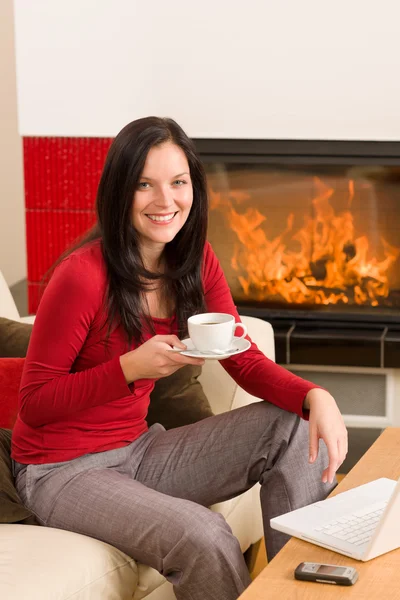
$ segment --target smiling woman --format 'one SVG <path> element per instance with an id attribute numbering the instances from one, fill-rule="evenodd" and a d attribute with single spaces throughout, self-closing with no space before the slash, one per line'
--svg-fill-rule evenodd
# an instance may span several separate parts
<path id="1" fill-rule="evenodd" d="M 149 428 L 146 419 L 154 381 L 173 374 L 186 365 L 203 365 L 203 358 L 171 351 L 173 347 L 183 349 L 188 317 L 205 312 L 227 314 L 232 324 L 241 322 L 222 269 L 206 237 L 208 208 L 205 171 L 190 139 L 173 120 L 151 117 L 131 122 L 116 137 L 108 153 L 97 192 L 97 225 L 79 245 L 59 262 L 44 293 L 36 316 L 22 378 L 18 419 L 12 434 L 17 488 L 24 502 L 38 517 L 41 524 L 76 531 L 110 543 L 142 563 L 156 568 L 172 583 L 178 600 L 235 600 L 251 581 L 239 544 L 223 517 L 206 507 L 237 496 L 259 482 L 268 556 L 272 559 L 289 537 L 270 528 L 270 518 L 324 498 L 335 484 L 333 475 L 347 453 L 346 431 L 337 405 L 330 394 L 272 362 L 247 337 L 244 352 L 220 356 L 222 368 L 246 391 L 262 401 L 167 431 L 158 422 Z"/>

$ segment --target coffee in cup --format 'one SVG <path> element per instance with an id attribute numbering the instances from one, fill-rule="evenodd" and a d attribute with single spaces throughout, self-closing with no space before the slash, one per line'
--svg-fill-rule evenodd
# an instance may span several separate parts
<path id="1" fill-rule="evenodd" d="M 245 326 L 241 323 L 236 323 L 232 315 L 224 313 L 202 313 L 188 318 L 188 329 L 189 335 L 196 349 L 203 352 L 217 350 L 225 350 L 229 349 L 233 341 L 234 336 L 242 338 L 246 336 L 247 330 Z M 236 330 L 239 326 L 243 331 L 241 335 L 236 336 Z"/>

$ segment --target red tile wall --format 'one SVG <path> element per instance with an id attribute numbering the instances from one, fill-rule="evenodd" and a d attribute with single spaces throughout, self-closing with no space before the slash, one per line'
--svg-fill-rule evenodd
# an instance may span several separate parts
<path id="1" fill-rule="evenodd" d="M 112 140 L 111 138 L 75 138 L 25 137 L 23 141 L 24 153 L 25 198 L 28 271 L 28 297 L 29 313 L 35 313 L 39 302 L 41 282 L 45 274 L 62 252 L 95 223 L 94 204 L 99 180 L 106 155 Z"/>

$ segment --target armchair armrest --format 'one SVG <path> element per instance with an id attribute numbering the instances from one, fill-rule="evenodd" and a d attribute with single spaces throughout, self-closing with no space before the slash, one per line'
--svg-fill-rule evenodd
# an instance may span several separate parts
<path id="1" fill-rule="evenodd" d="M 9 288 L 4 277 L 0 270 L 0 316 L 11 320 L 18 321 L 20 320 L 20 316 Z"/>
<path id="2" fill-rule="evenodd" d="M 33 324 L 35 319 L 35 315 L 27 315 L 29 316 L 21 317 L 19 319 L 21 323 L 32 324 Z"/>
<path id="3" fill-rule="evenodd" d="M 13 297 L 4 277 L 0 270 L 0 317 L 6 318 L 15 321 L 24 323 L 33 324 L 35 317 L 34 315 L 24 317 L 20 317 L 17 307 L 14 301 Z"/>

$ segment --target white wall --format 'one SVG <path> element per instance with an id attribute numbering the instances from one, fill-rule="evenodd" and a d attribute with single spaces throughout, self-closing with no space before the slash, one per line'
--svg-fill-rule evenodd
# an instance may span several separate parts
<path id="1" fill-rule="evenodd" d="M 25 224 L 23 184 L 22 142 L 18 133 L 17 118 L 16 84 L 15 65 L 13 7 L 12 0 L 1 0 L 0 5 L 0 73 L 1 83 L 0 106 L 0 129 L 1 133 L 0 156 L 0 268 L 8 284 L 11 285 L 26 277 Z"/>
<path id="2" fill-rule="evenodd" d="M 204 0 L 197 2 L 178 0 L 144 2 L 140 0 L 16 0 L 16 17 L 20 130 L 23 135 L 113 136 L 124 124 L 137 117 L 152 114 L 173 116 L 192 136 L 205 137 L 300 138 L 400 140 L 400 36 L 398 30 L 400 7 L 399 0 L 338 0 L 331 2 L 316 0 Z"/>

